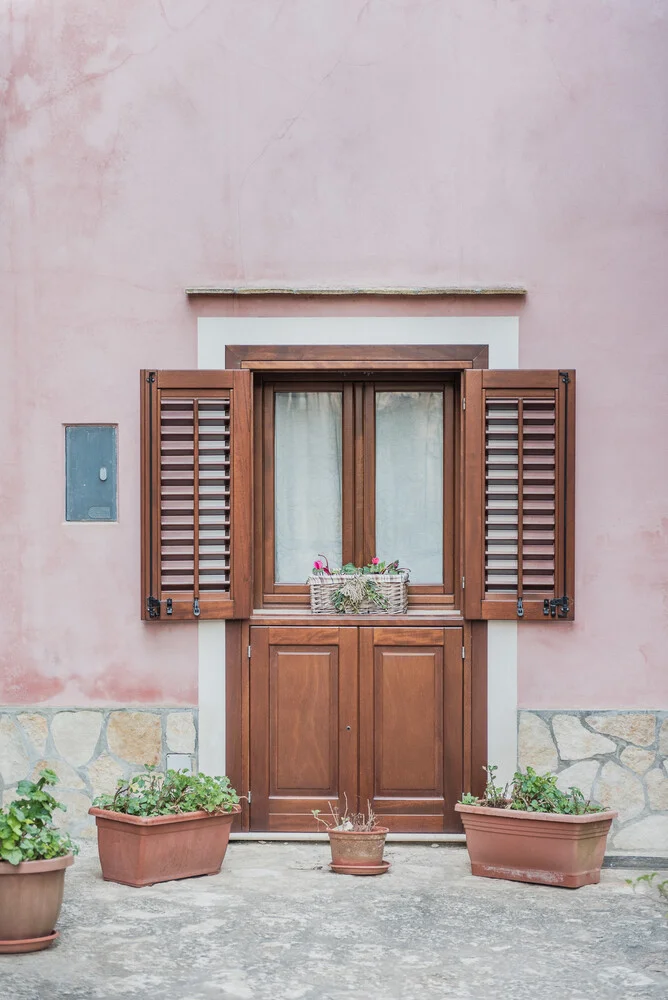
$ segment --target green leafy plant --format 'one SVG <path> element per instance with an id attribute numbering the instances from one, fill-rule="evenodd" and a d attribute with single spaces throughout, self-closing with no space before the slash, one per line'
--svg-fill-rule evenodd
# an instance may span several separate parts
<path id="1" fill-rule="evenodd" d="M 347 797 L 344 792 L 345 809 L 341 811 L 338 803 L 329 802 L 330 816 L 323 818 L 319 809 L 312 810 L 312 814 L 318 823 L 323 825 L 326 829 L 341 832 L 370 832 L 377 826 L 377 818 L 371 807 L 370 802 L 367 801 L 367 812 L 361 812 L 353 813 L 349 811 Z"/>
<path id="2" fill-rule="evenodd" d="M 352 563 L 347 563 L 339 568 L 330 568 L 326 556 L 319 554 L 320 558 L 314 561 L 313 570 L 313 575 L 347 575 L 360 574 L 364 575 L 397 574 L 408 571 L 404 568 L 399 568 L 399 559 L 390 562 L 382 561 L 378 557 L 374 557 L 369 564 L 359 567 Z"/>
<path id="3" fill-rule="evenodd" d="M 603 811 L 602 807 L 594 804 L 575 786 L 571 786 L 566 793 L 557 787 L 557 776 L 551 774 L 539 775 L 532 767 L 527 767 L 526 772 L 516 771 L 511 782 L 504 787 L 495 784 L 498 767 L 493 764 L 483 768 L 488 776 L 484 794 L 478 798 L 468 793 L 460 800 L 463 804 L 484 806 L 503 809 L 570 815 L 579 815 Z"/>
<path id="4" fill-rule="evenodd" d="M 65 811 L 66 807 L 59 803 L 45 788 L 57 784 L 58 778 L 52 770 L 43 769 L 37 782 L 22 780 L 17 787 L 18 797 L 0 811 L 0 859 L 14 865 L 27 861 L 46 860 L 78 852 L 78 848 L 71 840 L 68 834 L 60 832 L 53 824 L 53 811 L 59 809 Z"/>
<path id="5" fill-rule="evenodd" d="M 202 810 L 211 813 L 231 812 L 239 801 L 239 797 L 226 776 L 213 777 L 200 773 L 192 775 L 185 771 L 168 770 L 165 774 L 158 772 L 154 766 L 147 765 L 145 771 L 132 777 L 129 781 L 119 779 L 117 791 L 112 795 L 99 795 L 92 804 L 96 807 L 130 815 L 147 817 L 192 812 Z"/>
<path id="6" fill-rule="evenodd" d="M 634 879 L 629 878 L 625 879 L 625 883 L 632 888 L 635 892 L 637 888 L 646 887 L 649 889 L 655 889 L 658 893 L 660 898 L 664 900 L 668 900 L 668 878 L 658 882 L 654 881 L 658 878 L 658 872 L 648 872 Z M 668 918 L 668 913 L 664 915 Z"/>

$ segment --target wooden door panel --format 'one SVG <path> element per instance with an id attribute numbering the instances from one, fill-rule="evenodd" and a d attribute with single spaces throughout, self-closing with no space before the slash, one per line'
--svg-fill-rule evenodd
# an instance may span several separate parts
<path id="1" fill-rule="evenodd" d="M 339 647 L 306 648 L 270 646 L 269 696 L 270 700 L 270 746 L 276 751 L 270 755 L 271 769 L 270 796 L 289 796 L 295 793 L 338 797 L 337 778 L 338 731 L 336 724 L 338 692 Z"/>
<path id="2" fill-rule="evenodd" d="M 360 799 L 364 804 L 367 799 L 389 829 L 405 832 L 453 832 L 462 829 L 453 806 L 462 792 L 463 768 L 463 665 L 462 656 L 463 630 L 459 628 L 433 629 L 370 628 L 360 630 Z"/>
<path id="3" fill-rule="evenodd" d="M 441 709 L 443 698 L 443 646 L 416 650 L 410 647 L 400 647 L 391 650 L 381 647 L 374 648 L 374 698 L 376 717 L 374 730 L 375 792 L 377 798 L 409 797 L 418 793 L 422 796 L 437 796 L 442 788 L 443 748 L 443 713 Z"/>
<path id="4" fill-rule="evenodd" d="M 251 830 L 315 832 L 317 826 L 310 810 L 328 811 L 328 802 L 342 799 L 344 791 L 350 801 L 357 801 L 357 699 L 358 695 L 357 658 L 357 630 L 353 628 L 278 628 L 252 627 L 251 632 L 250 696 L 251 750 L 250 754 Z"/>

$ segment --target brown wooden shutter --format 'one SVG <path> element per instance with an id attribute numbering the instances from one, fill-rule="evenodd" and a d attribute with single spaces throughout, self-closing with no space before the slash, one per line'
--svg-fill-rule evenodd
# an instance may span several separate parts
<path id="1" fill-rule="evenodd" d="M 251 606 L 251 373 L 245 370 L 143 371 L 141 375 L 142 399 L 142 619 L 164 622 L 248 617 Z"/>
<path id="2" fill-rule="evenodd" d="M 575 373 L 571 371 L 467 370 L 464 382 L 464 609 L 467 619 L 573 620 L 574 616 L 574 515 Z"/>

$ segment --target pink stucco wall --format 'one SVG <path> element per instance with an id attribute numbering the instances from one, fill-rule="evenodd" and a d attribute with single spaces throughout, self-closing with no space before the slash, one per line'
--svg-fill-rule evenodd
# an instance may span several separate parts
<path id="1" fill-rule="evenodd" d="M 2 409 L 0 703 L 194 703 L 197 695 L 196 629 L 188 626 L 145 627 L 138 618 L 138 368 L 196 366 L 196 311 L 182 295 L 187 284 L 265 280 L 324 284 L 522 283 L 530 290 L 521 312 L 521 365 L 575 367 L 578 371 L 578 622 L 572 626 L 520 628 L 520 705 L 531 707 L 668 707 L 668 499 L 666 347 L 668 228 L 668 6 L 653 0 L 451 0 L 120 0 L 112 5 L 76 0 L 24 0 L 3 6 L 0 23 L 5 133 L 2 155 L 0 405 Z M 110 525 L 63 524 L 63 423 L 119 423 L 119 523 Z"/>

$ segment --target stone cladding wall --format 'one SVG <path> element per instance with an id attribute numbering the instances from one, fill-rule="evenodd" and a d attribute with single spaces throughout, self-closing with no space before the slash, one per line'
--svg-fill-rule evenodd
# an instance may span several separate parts
<path id="1" fill-rule="evenodd" d="M 94 820 L 86 813 L 93 798 L 100 793 L 109 793 L 115 790 L 118 778 L 125 778 L 141 770 L 144 764 L 155 764 L 161 769 L 166 768 L 168 752 L 189 755 L 195 769 L 197 756 L 197 713 L 195 709 L 153 708 L 141 709 L 15 708 L 0 708 L 0 793 L 4 805 L 16 796 L 16 783 L 25 778 L 35 778 L 44 766 L 53 769 L 60 779 L 54 794 L 68 809 L 55 815 L 57 825 L 68 830 L 75 837 L 94 836 Z"/>
<path id="2" fill-rule="evenodd" d="M 574 785 L 595 802 L 617 810 L 620 816 L 614 823 L 608 843 L 608 850 L 639 852 L 668 852 L 668 712 L 636 711 L 537 711 L 521 710 L 518 714 L 518 760 L 521 768 L 530 765 L 540 772 L 550 771 L 558 774 L 558 784 L 564 790 Z"/>

